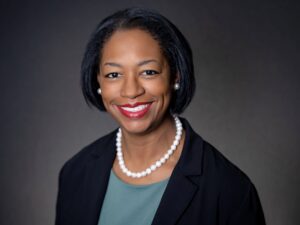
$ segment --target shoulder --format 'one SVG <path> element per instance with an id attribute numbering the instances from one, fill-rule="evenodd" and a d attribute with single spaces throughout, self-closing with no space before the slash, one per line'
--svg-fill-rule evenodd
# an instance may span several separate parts
<path id="1" fill-rule="evenodd" d="M 195 132 L 193 130 L 187 122 L 185 122 L 188 136 L 187 139 L 189 141 L 188 148 L 185 155 L 185 163 L 190 170 L 193 170 L 194 175 L 196 170 L 200 176 L 198 181 L 204 191 L 208 201 L 215 199 L 218 204 L 223 205 L 222 209 L 226 208 L 233 211 L 237 210 L 249 197 L 257 198 L 256 190 L 252 182 L 246 174 L 232 162 L 229 160 L 218 150 L 211 144 L 204 140 Z"/>
<path id="2" fill-rule="evenodd" d="M 231 162 L 222 154 L 210 144 L 204 141 L 204 168 L 203 172 L 205 178 L 212 177 L 214 181 L 209 182 L 209 187 L 215 190 L 210 194 L 217 196 L 217 204 L 220 210 L 221 217 L 226 218 L 234 224 L 265 224 L 263 212 L 258 193 L 254 185 L 248 176 L 239 168 Z"/>
<path id="3" fill-rule="evenodd" d="M 218 150 L 214 146 L 207 142 L 203 140 L 203 171 L 204 175 L 208 175 L 210 176 L 217 177 L 220 185 L 230 185 L 234 187 L 243 188 L 247 188 L 251 183 L 249 177 L 238 167 L 234 163 L 229 160 Z"/>
<path id="4" fill-rule="evenodd" d="M 82 149 L 68 160 L 65 162 L 60 172 L 60 177 L 72 173 L 78 173 L 83 170 L 83 168 L 89 161 L 95 157 L 99 157 L 107 151 L 111 150 L 112 147 L 115 139 L 115 135 L 116 131 L 114 131 L 94 141 Z"/>
<path id="5" fill-rule="evenodd" d="M 196 196 L 197 201 L 194 201 L 197 208 L 200 208 L 199 204 L 208 206 L 208 211 L 205 212 L 206 215 L 217 215 L 220 220 L 229 222 L 227 224 L 265 224 L 263 212 L 257 191 L 255 187 L 247 175 L 243 171 L 230 161 L 219 151 L 212 145 L 204 140 L 192 129 L 187 121 L 184 121 L 188 142 L 185 149 L 183 167 L 185 167 L 186 171 L 190 171 L 191 178 L 198 186 L 198 190 L 200 190 Z"/>
<path id="6" fill-rule="evenodd" d="M 247 175 L 243 172 L 234 164 L 230 161 L 218 150 L 211 144 L 202 138 L 199 134 L 194 131 L 186 119 L 182 119 L 183 124 L 186 131 L 186 142 L 184 148 L 183 156 L 184 160 L 184 166 L 186 167 L 195 174 L 200 174 L 205 177 L 210 177 L 216 180 L 215 177 L 220 182 L 231 182 L 235 183 L 237 182 L 246 183 L 251 182 Z"/>

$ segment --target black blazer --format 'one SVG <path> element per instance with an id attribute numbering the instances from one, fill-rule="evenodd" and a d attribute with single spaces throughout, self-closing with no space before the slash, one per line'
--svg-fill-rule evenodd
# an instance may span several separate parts
<path id="1" fill-rule="evenodd" d="M 170 178 L 152 223 L 154 225 L 261 225 L 265 224 L 262 208 L 255 188 L 247 176 L 231 163 L 219 152 L 194 132 L 186 120 L 182 119 L 181 120 L 186 131 L 186 137 L 182 154 Z M 105 195 L 110 173 L 115 156 L 115 144 L 116 130 L 90 144 L 77 154 L 64 165 L 60 173 L 59 180 L 59 187 L 56 211 L 56 225 L 97 225 L 101 208 Z"/>

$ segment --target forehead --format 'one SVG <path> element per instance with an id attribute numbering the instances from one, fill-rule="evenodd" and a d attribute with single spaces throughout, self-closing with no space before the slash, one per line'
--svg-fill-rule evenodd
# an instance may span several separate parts
<path id="1" fill-rule="evenodd" d="M 106 42 L 103 47 L 102 52 L 102 57 L 101 55 L 102 60 L 107 60 L 105 59 L 112 60 L 118 58 L 129 58 L 134 56 L 143 58 L 155 58 L 158 60 L 163 60 L 164 58 L 159 43 L 146 31 L 139 29 L 132 29 L 128 30 L 119 30 L 115 31 L 112 35 Z"/>

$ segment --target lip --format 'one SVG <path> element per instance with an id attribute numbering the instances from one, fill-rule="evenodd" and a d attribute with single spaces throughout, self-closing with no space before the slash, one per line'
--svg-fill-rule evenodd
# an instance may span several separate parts
<path id="1" fill-rule="evenodd" d="M 149 110 L 152 104 L 152 102 L 136 102 L 138 103 L 130 104 L 117 105 L 117 107 L 122 114 L 128 118 L 133 119 L 139 119 L 143 117 Z"/>

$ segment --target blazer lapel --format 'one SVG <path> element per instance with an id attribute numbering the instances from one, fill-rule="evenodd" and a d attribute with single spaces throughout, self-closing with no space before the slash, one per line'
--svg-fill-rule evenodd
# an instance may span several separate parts
<path id="1" fill-rule="evenodd" d="M 197 191 L 198 187 L 194 184 L 183 174 L 178 172 L 179 173 L 173 173 L 176 175 L 170 179 L 169 183 L 165 192 L 163 196 L 160 204 L 153 220 L 152 225 L 174 225 L 184 211 L 192 200 L 194 195 Z"/>
<path id="2" fill-rule="evenodd" d="M 174 225 L 182 215 L 193 199 L 198 189 L 202 171 L 203 140 L 193 131 L 189 124 L 185 119 L 181 118 L 182 123 L 183 121 L 183 126 L 186 132 L 186 136 L 182 154 L 171 176 L 168 184 L 152 223 L 152 225 Z"/>
<path id="3" fill-rule="evenodd" d="M 97 225 L 101 209 L 104 199 L 109 179 L 109 176 L 115 156 L 114 146 L 114 142 L 113 140 L 106 145 L 96 146 L 94 147 L 101 149 L 105 148 L 105 150 L 99 154 L 95 151 L 91 156 L 90 162 L 86 165 L 86 174 L 85 179 L 83 185 L 83 195 L 84 197 L 82 207 L 82 218 L 83 224 L 88 225 Z"/>

